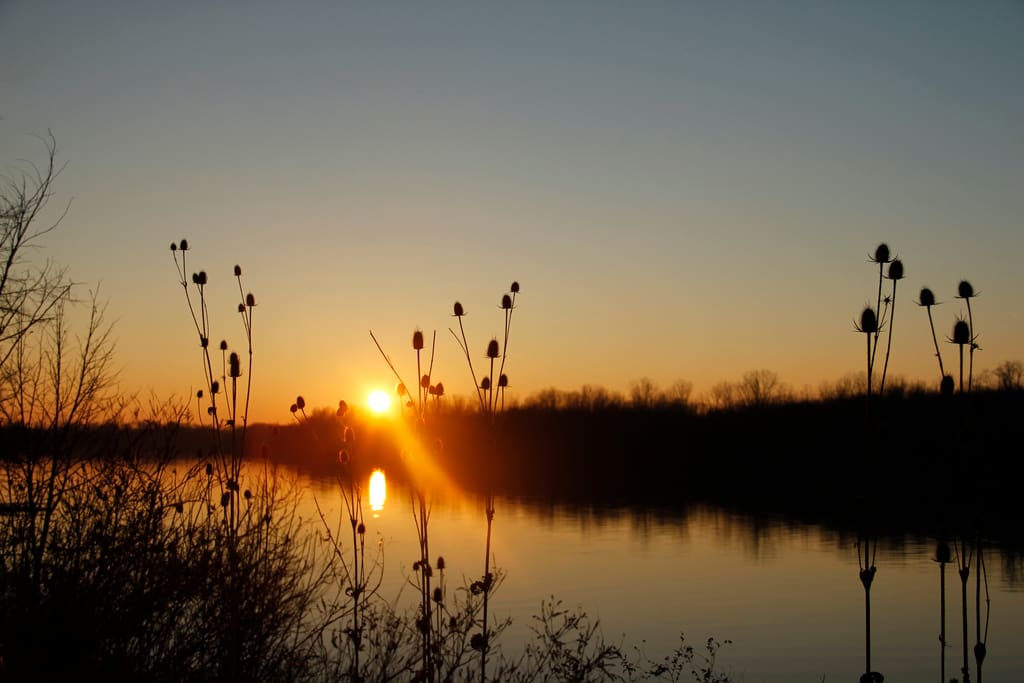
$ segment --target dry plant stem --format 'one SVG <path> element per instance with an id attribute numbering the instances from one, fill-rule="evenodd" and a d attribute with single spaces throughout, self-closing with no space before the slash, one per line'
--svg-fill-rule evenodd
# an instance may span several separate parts
<path id="1" fill-rule="evenodd" d="M 931 306 L 926 306 L 930 327 L 940 370 L 940 381 L 945 375 L 941 354 L 938 343 L 933 321 L 933 317 L 931 313 Z"/>
<path id="2" fill-rule="evenodd" d="M 870 385 L 876 354 L 879 335 L 885 319 L 885 312 L 882 308 L 883 299 L 882 298 L 883 276 L 884 261 L 879 261 L 879 275 L 875 311 L 879 314 L 876 328 L 874 332 L 874 344 L 869 346 L 868 363 L 868 381 Z"/>
<path id="3" fill-rule="evenodd" d="M 884 388 L 891 348 L 895 309 L 897 280 L 894 279 L 892 286 L 891 307 L 889 307 L 889 322 L 887 334 L 887 343 L 881 379 L 878 392 L 881 397 L 884 393 Z"/>
<path id="4" fill-rule="evenodd" d="M 476 377 L 462 321 L 462 316 L 458 316 L 461 338 L 450 327 L 449 330 L 461 348 L 466 358 L 477 395 L 481 410 L 485 409 L 484 396 L 479 382 Z"/>
<path id="5" fill-rule="evenodd" d="M 940 626 L 940 651 L 941 657 L 940 662 L 940 679 L 942 683 L 946 683 L 945 670 L 946 628 L 945 577 L 945 563 L 940 561 Z"/>
<path id="6" fill-rule="evenodd" d="M 973 357 L 976 346 L 976 339 L 974 331 L 972 312 L 970 302 L 971 297 L 966 297 L 966 302 L 968 313 L 968 324 L 970 328 L 970 338 L 968 378 L 968 393 L 970 393 L 972 388 L 973 368 Z"/>

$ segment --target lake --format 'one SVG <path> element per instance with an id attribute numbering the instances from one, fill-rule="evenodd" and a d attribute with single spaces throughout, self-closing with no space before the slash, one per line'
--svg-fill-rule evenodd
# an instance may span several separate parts
<path id="1" fill-rule="evenodd" d="M 865 670 L 866 614 L 857 534 L 777 516 L 743 514 L 707 504 L 675 507 L 566 503 L 538 499 L 498 497 L 493 529 L 493 559 L 506 576 L 491 602 L 491 615 L 514 620 L 499 642 L 506 653 L 515 653 L 531 635 L 530 625 L 542 602 L 553 597 L 599 621 L 605 640 L 625 647 L 641 646 L 653 660 L 670 653 L 682 635 L 700 651 L 708 638 L 732 641 L 721 649 L 717 668 L 746 683 L 856 681 Z M 870 595 L 871 667 L 891 681 L 932 683 L 942 679 L 940 571 L 934 538 L 889 534 L 877 541 Z M 983 540 L 981 557 L 971 551 L 968 584 L 968 659 L 972 681 L 1024 681 L 1024 566 L 1018 553 L 1003 553 Z M 430 556 L 444 556 L 450 577 L 481 578 L 486 524 L 483 499 L 450 489 L 431 498 Z M 397 595 L 419 554 L 410 491 L 391 480 L 381 509 L 366 509 L 367 538 L 377 538 L 384 555 L 383 598 Z M 945 568 L 945 679 L 959 677 L 963 661 L 963 608 L 956 539 L 948 539 L 954 553 Z M 339 491 L 332 480 L 307 478 L 306 514 L 315 518 L 314 498 L 333 515 L 343 508 Z M 981 590 L 981 630 L 988 651 L 979 677 L 973 652 L 977 637 L 976 594 Z M 414 601 L 416 588 L 406 587 L 404 595 Z"/>

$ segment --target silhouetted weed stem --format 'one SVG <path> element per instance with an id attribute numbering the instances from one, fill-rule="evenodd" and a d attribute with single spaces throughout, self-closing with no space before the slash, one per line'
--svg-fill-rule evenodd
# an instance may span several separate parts
<path id="1" fill-rule="evenodd" d="M 872 363 L 873 359 L 872 348 L 872 336 L 877 334 L 878 322 L 875 312 L 869 305 L 862 310 L 859 323 L 855 322 L 854 326 L 856 331 L 865 334 L 866 342 L 866 361 L 867 367 L 866 398 L 866 412 L 870 412 L 870 405 L 872 390 Z"/>
<path id="2" fill-rule="evenodd" d="M 201 271 L 192 273 L 191 280 L 198 301 L 193 301 L 187 277 L 186 255 L 190 247 L 185 239 L 171 245 L 171 251 L 179 281 L 185 294 L 188 308 L 200 343 L 203 371 L 209 398 L 206 414 L 214 431 L 214 460 L 223 489 L 220 500 L 229 534 L 233 537 L 237 535 L 242 521 L 240 476 L 245 445 L 245 433 L 251 385 L 251 372 L 247 379 L 244 406 L 240 412 L 238 405 L 238 380 L 241 375 L 240 361 L 236 352 L 229 353 L 226 339 L 218 345 L 222 358 L 222 374 L 216 379 L 210 347 L 211 329 L 206 287 L 208 283 L 207 272 Z M 251 371 L 252 339 L 251 309 L 256 305 L 253 295 L 249 293 L 239 305 L 250 354 L 249 367 Z M 218 395 L 222 390 L 228 394 L 225 399 L 226 419 L 222 419 L 218 409 Z M 241 292 L 241 267 L 236 265 L 233 270 Z M 224 427 L 228 429 L 229 446 L 224 448 Z M 201 406 L 203 393 L 201 389 L 197 394 L 197 405 Z M 240 435 L 237 428 L 240 418 L 243 426 Z M 198 415 L 202 421 L 202 409 Z"/>
<path id="3" fill-rule="evenodd" d="M 979 348 L 977 342 L 973 320 L 971 305 L 971 299 L 977 296 L 970 282 L 963 280 L 958 284 L 958 293 L 957 298 L 965 299 L 968 313 L 969 337 L 968 383 L 968 393 L 970 393 L 972 387 L 973 371 L 973 357 L 975 349 Z"/>
<path id="4" fill-rule="evenodd" d="M 879 386 L 879 395 L 884 394 L 884 389 L 891 348 L 891 344 L 893 331 L 896 300 L 896 289 L 898 281 L 904 277 L 904 270 L 902 261 L 898 259 L 893 259 L 889 264 L 887 278 L 892 281 L 891 297 L 887 300 L 891 301 L 889 308 L 889 321 L 887 333 L 887 341 L 886 350 L 881 379 Z"/>
<path id="5" fill-rule="evenodd" d="M 873 369 L 880 330 L 883 326 L 886 319 L 886 310 L 882 308 L 883 302 L 888 307 L 888 298 L 883 299 L 884 266 L 890 262 L 890 249 L 885 243 L 881 243 L 876 248 L 874 255 L 870 256 L 869 260 L 878 265 L 878 281 L 875 310 L 878 315 L 878 324 L 873 335 L 873 343 L 869 353 L 869 381 Z"/>
<path id="6" fill-rule="evenodd" d="M 961 395 L 964 391 L 963 371 L 964 361 L 963 349 L 965 345 L 971 344 L 971 332 L 969 322 L 959 317 L 954 326 L 952 335 L 949 339 L 950 343 L 957 344 L 959 351 L 959 390 Z"/>
<path id="7" fill-rule="evenodd" d="M 414 473 L 412 492 L 412 512 L 418 540 L 419 558 L 412 564 L 418 578 L 417 583 L 420 594 L 420 614 L 416 621 L 416 628 L 420 635 L 421 670 L 415 680 L 433 681 L 435 677 L 435 660 L 436 650 L 439 645 L 440 634 L 434 634 L 433 613 L 433 593 L 431 589 L 432 568 L 430 560 L 429 533 L 429 523 L 432 505 L 428 500 L 421 481 Z M 414 433 L 420 447 L 427 448 L 426 420 L 427 400 L 430 394 L 432 369 L 437 332 L 433 333 L 427 372 L 423 373 L 423 359 L 425 343 L 423 332 L 417 328 L 412 335 L 412 346 L 416 356 L 417 378 L 417 399 L 413 401 L 410 394 Z M 394 364 L 385 352 L 371 330 L 369 334 L 399 383 L 399 387 L 405 387 L 408 393 L 408 385 L 402 379 Z M 438 438 L 433 444 L 438 453 L 443 447 L 442 441 Z"/>
<path id="8" fill-rule="evenodd" d="M 459 335 L 449 328 L 465 356 L 478 397 L 481 411 L 489 427 L 493 459 L 497 449 L 497 416 L 504 408 L 504 394 L 508 384 L 508 378 L 504 371 L 510 334 L 512 315 L 515 308 L 515 299 L 520 290 L 520 284 L 513 280 L 509 292 L 502 296 L 500 307 L 504 311 L 503 342 L 501 348 L 497 339 L 491 339 L 488 343 L 485 355 L 488 361 L 488 374 L 478 381 L 463 324 L 464 308 L 460 302 L 455 302 L 453 309 L 455 317 L 459 320 Z M 491 550 L 495 509 L 492 462 L 484 465 L 486 528 L 484 574 L 482 580 L 477 583 L 482 593 L 481 633 L 474 640 L 481 654 L 480 673 L 481 683 L 486 682 L 487 655 L 490 648 L 492 631 L 489 624 L 489 597 L 494 587 L 494 580 L 491 568 Z"/>
<path id="9" fill-rule="evenodd" d="M 918 305 L 925 308 L 928 316 L 929 325 L 935 350 L 935 355 L 938 361 L 940 372 L 940 387 L 943 379 L 946 375 L 944 368 L 940 349 L 937 340 L 931 308 L 937 304 L 934 294 L 931 289 L 925 287 L 920 290 Z"/>

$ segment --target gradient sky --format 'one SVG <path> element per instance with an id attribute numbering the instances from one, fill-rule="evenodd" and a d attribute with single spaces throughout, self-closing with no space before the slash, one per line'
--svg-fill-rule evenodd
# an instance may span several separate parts
<path id="1" fill-rule="evenodd" d="M 938 383 L 926 312 L 911 303 L 926 285 L 945 303 L 934 310 L 940 340 L 949 334 L 962 303 L 952 297 L 964 277 L 982 294 L 972 305 L 981 345 L 976 370 L 1024 357 L 1024 80 L 1024 5 L 1020 2 L 246 2 L 0 1 L 0 161 L 9 174 L 21 158 L 42 160 L 39 136 L 52 129 L 66 169 L 58 181 L 55 209 L 71 200 L 70 212 L 43 252 L 68 265 L 75 280 L 100 288 L 116 333 L 124 389 L 189 396 L 202 382 L 197 344 L 168 246 L 188 237 L 192 264 L 209 272 L 214 339 L 243 344 L 232 266 L 243 266 L 245 287 L 256 295 L 253 420 L 288 421 L 288 404 L 301 392 L 312 407 L 362 399 L 371 386 L 393 387 L 394 380 L 368 333 L 373 330 L 404 376 L 416 377 L 409 338 L 416 327 L 438 336 L 435 377 L 452 393 L 471 393 L 468 369 L 448 329 L 453 301 L 465 304 L 467 333 L 482 358 L 488 338 L 501 332 L 500 298 L 514 279 L 522 285 L 507 361 L 513 394 L 596 385 L 620 392 L 644 376 L 664 388 L 680 378 L 693 381 L 696 393 L 755 368 L 770 368 L 798 391 L 863 369 L 864 341 L 852 324 L 875 294 L 877 271 L 867 256 L 884 241 L 905 263 L 906 279 L 899 285 L 890 374 Z M 955 368 L 955 346 L 943 343 L 944 361 Z"/>

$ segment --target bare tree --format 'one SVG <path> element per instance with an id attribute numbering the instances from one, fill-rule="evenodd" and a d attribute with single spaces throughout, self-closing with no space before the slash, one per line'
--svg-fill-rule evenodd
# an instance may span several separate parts
<path id="1" fill-rule="evenodd" d="M 1000 390 L 1009 391 L 1024 389 L 1024 364 L 1020 361 L 1008 361 L 1001 362 L 994 370 L 997 386 Z"/>
<path id="2" fill-rule="evenodd" d="M 67 278 L 65 269 L 46 259 L 41 264 L 31 259 L 31 254 L 40 244 L 42 238 L 57 227 L 68 210 L 66 205 L 53 221 L 42 222 L 42 215 L 53 195 L 53 184 L 63 167 L 56 164 L 56 142 L 51 132 L 44 140 L 45 160 L 42 166 L 24 161 L 26 166 L 0 179 L 0 289 L 0 373 L 7 374 L 10 358 L 16 353 L 21 340 L 40 325 L 53 319 L 56 307 L 70 296 L 72 284 Z M 10 401 L 11 395 L 0 394 L 0 402 Z"/>

